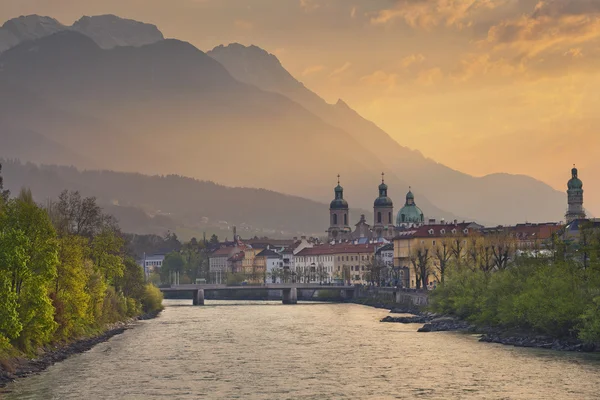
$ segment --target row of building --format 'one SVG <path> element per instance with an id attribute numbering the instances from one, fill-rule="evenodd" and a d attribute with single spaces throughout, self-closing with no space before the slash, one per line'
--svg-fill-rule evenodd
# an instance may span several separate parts
<path id="1" fill-rule="evenodd" d="M 330 218 L 327 242 L 322 243 L 318 238 L 304 238 L 289 240 L 274 240 L 266 239 L 243 241 L 235 233 L 233 242 L 223 243 L 209 255 L 209 280 L 214 283 L 227 283 L 233 280 L 250 283 L 267 283 L 294 282 L 363 284 L 373 282 L 377 284 L 415 288 L 418 280 L 415 269 L 415 252 L 420 249 L 426 252 L 429 275 L 423 284 L 433 288 L 441 277 L 434 272 L 439 269 L 440 257 L 435 255 L 452 241 L 462 257 L 480 240 L 487 238 L 504 238 L 514 251 L 538 251 L 548 246 L 551 238 L 558 233 L 565 239 L 576 238 L 579 229 L 586 220 L 583 205 L 583 184 L 579 178 L 577 169 L 573 168 L 568 185 L 568 210 L 566 216 L 567 223 L 528 223 L 488 228 L 473 222 L 438 222 L 432 219 L 426 220 L 423 213 L 416 204 L 412 191 L 407 192 L 405 204 L 394 218 L 393 203 L 386 193 L 388 188 L 383 179 L 379 187 L 379 194 L 374 203 L 374 219 L 372 227 L 367 223 L 363 214 L 353 230 L 349 225 L 349 208 L 339 181 L 334 191 L 335 197 L 330 206 Z M 160 260 L 149 259 L 150 263 L 160 264 Z M 600 221 L 591 220 L 595 224 L 600 225 Z"/>

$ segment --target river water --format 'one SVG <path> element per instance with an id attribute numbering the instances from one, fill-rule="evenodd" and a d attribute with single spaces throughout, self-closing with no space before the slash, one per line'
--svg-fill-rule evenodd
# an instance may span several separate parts
<path id="1" fill-rule="evenodd" d="M 166 309 L 157 319 L 146 321 L 83 354 L 76 355 L 51 367 L 41 374 L 20 380 L 9 386 L 3 399 L 222 399 L 493 399 L 600 399 L 600 357 L 596 354 L 590 355 L 518 348 L 478 342 L 475 336 L 456 333 L 416 333 L 418 326 L 378 322 L 388 311 L 352 304 L 314 304 L 283 305 L 277 302 L 207 301 L 207 307 L 192 307 L 190 301 L 165 301 Z"/>

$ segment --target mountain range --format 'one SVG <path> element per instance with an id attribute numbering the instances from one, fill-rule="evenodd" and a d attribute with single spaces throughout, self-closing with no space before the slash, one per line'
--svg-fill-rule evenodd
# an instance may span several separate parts
<path id="1" fill-rule="evenodd" d="M 399 144 L 373 123 L 364 119 L 341 100 L 333 105 L 327 103 L 286 71 L 276 57 L 255 46 L 227 45 L 204 53 L 188 43 L 163 37 L 148 25 L 140 23 L 102 23 L 104 17 L 83 18 L 68 29 L 60 29 L 46 18 L 30 16 L 21 40 L 0 54 L 0 139 L 10 147 L 0 146 L 0 156 L 40 162 L 156 174 L 180 174 L 233 186 L 261 187 L 322 202 L 332 199 L 337 173 L 341 174 L 346 198 L 353 207 L 370 209 L 376 196 L 381 172 L 386 172 L 386 181 L 398 209 L 403 203 L 406 192 L 411 185 L 418 204 L 428 216 L 451 219 L 474 219 L 485 224 L 559 220 L 566 205 L 566 196 L 532 177 L 498 174 L 478 178 L 453 170 Z"/>
<path id="2" fill-rule="evenodd" d="M 323 235 L 328 219 L 327 205 L 299 197 L 286 195 L 262 189 L 224 187 L 214 183 L 174 175 L 162 176 L 151 176 L 134 173 L 89 170 L 83 171 L 73 167 L 41 165 L 13 160 L 0 159 L 5 187 L 15 194 L 24 186 L 30 187 L 36 200 L 44 205 L 47 200 L 57 199 L 63 189 L 78 190 L 82 196 L 94 196 L 103 208 L 118 219 L 122 230 L 129 233 L 148 233 L 163 234 L 169 230 L 177 233 L 185 239 L 195 236 L 199 239 L 203 232 L 231 238 L 233 225 L 237 227 L 239 233 L 246 238 L 255 236 L 286 237 L 305 235 Z M 363 212 L 370 221 L 373 215 L 364 210 L 352 209 L 350 214 L 357 217 Z"/>

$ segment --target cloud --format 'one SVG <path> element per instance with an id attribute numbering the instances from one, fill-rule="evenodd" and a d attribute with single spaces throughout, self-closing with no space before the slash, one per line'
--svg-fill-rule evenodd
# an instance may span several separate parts
<path id="1" fill-rule="evenodd" d="M 369 75 L 364 76 L 360 78 L 360 82 L 365 83 L 369 85 L 376 86 L 382 86 L 389 90 L 394 88 L 396 86 L 398 75 L 393 73 L 387 73 L 381 70 L 378 70 L 373 73 Z"/>
<path id="2" fill-rule="evenodd" d="M 530 58 L 548 51 L 559 50 L 563 53 L 565 47 L 569 48 L 590 42 L 600 37 L 600 1 L 594 0 L 547 0 L 538 2 L 531 13 L 502 21 L 490 28 L 485 41 L 496 50 L 515 50 L 521 57 Z"/>
<path id="3" fill-rule="evenodd" d="M 349 70 L 353 63 L 347 62 L 340 67 L 334 70 L 330 73 L 329 77 L 333 77 L 341 74 Z"/>
<path id="4" fill-rule="evenodd" d="M 584 55 L 581 48 L 577 47 L 578 48 L 571 48 L 562 55 L 574 58 L 579 58 L 584 56 Z"/>
<path id="5" fill-rule="evenodd" d="M 305 68 L 301 74 L 303 76 L 307 76 L 321 71 L 324 70 L 325 67 L 322 65 L 314 65 L 306 68 Z"/>
<path id="6" fill-rule="evenodd" d="M 402 67 L 407 68 L 414 64 L 418 64 L 422 63 L 425 59 L 425 55 L 418 53 L 420 54 L 411 54 L 403 58 L 402 59 L 400 63 Z"/>
<path id="7" fill-rule="evenodd" d="M 442 80 L 443 76 L 442 70 L 438 67 L 434 67 L 420 71 L 417 77 L 417 82 L 424 86 L 432 86 Z"/>
<path id="8" fill-rule="evenodd" d="M 320 4 L 315 0 L 300 0 L 300 7 L 306 12 L 310 12 L 314 11 L 319 8 L 320 8 Z"/>
<path id="9" fill-rule="evenodd" d="M 234 26 L 239 29 L 244 30 L 251 30 L 254 28 L 254 24 L 252 22 L 245 20 L 239 19 L 234 21 Z"/>
<path id="10" fill-rule="evenodd" d="M 394 7 L 378 11 L 371 16 L 371 24 L 378 25 L 392 23 L 398 20 L 402 20 L 408 25 L 413 28 L 431 29 L 440 26 L 453 27 L 459 29 L 463 29 L 472 25 L 474 18 L 479 12 L 496 8 L 506 3 L 509 0 L 397 0 Z"/>

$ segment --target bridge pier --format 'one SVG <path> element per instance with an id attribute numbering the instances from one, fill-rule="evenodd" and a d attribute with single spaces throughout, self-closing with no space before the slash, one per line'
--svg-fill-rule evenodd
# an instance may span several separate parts
<path id="1" fill-rule="evenodd" d="M 282 289 L 282 303 L 285 304 L 297 304 L 297 289 L 294 287 L 287 289 Z"/>
<path id="2" fill-rule="evenodd" d="M 193 305 L 197 306 L 206 304 L 205 303 L 204 292 L 204 289 L 199 289 L 193 292 Z"/>
<path id="3" fill-rule="evenodd" d="M 341 297 L 345 300 L 350 300 L 354 298 L 355 290 L 356 289 L 345 289 L 341 290 Z"/>

